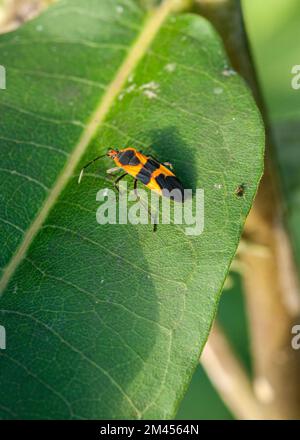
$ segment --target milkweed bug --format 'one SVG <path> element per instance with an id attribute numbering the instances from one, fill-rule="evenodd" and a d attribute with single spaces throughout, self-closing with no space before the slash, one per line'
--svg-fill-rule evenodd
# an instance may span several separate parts
<path id="1" fill-rule="evenodd" d="M 172 171 L 168 168 L 173 168 L 171 163 L 167 162 L 162 163 L 150 156 L 147 156 L 133 148 L 129 147 L 121 150 L 111 149 L 105 154 L 97 157 L 85 165 L 82 169 L 79 176 L 78 183 L 81 181 L 84 170 L 98 160 L 104 157 L 109 157 L 114 160 L 116 167 L 107 170 L 108 174 L 121 170 L 125 171 L 122 175 L 117 178 L 114 183 L 115 187 L 119 192 L 118 184 L 127 174 L 131 175 L 134 179 L 134 190 L 138 199 L 137 188 L 138 181 L 142 182 L 146 187 L 162 196 L 170 197 L 173 200 L 180 202 L 184 202 L 184 189 L 182 184 Z M 154 223 L 154 230 L 156 230 L 156 226 Z"/>

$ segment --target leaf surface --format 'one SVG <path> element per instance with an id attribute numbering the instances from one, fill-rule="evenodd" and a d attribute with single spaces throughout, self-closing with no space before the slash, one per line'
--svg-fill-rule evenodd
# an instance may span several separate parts
<path id="1" fill-rule="evenodd" d="M 253 100 L 243 81 L 228 69 L 226 57 L 218 36 L 206 20 L 191 14 L 172 14 L 173 2 L 168 1 L 149 15 L 131 1 L 68 0 L 57 3 L 37 19 L 0 38 L 1 60 L 7 71 L 7 89 L 0 95 L 1 201 L 1 279 L 0 321 L 7 331 L 7 349 L 0 351 L 0 416 L 7 418 L 172 418 L 194 371 L 213 319 L 224 280 L 238 243 L 245 218 L 250 208 L 262 172 L 264 139 L 262 124 Z M 177 175 L 187 188 L 203 188 L 205 196 L 205 230 L 200 236 L 187 236 L 182 225 L 161 225 L 155 235 L 150 225 L 98 225 L 95 217 L 98 206 L 96 195 L 99 189 L 112 186 L 104 171 L 111 166 L 108 159 L 97 165 L 77 184 L 78 172 L 83 164 L 113 146 L 120 148 L 131 145 L 164 161 L 172 161 Z M 245 187 L 244 197 L 238 197 L 235 191 L 242 183 Z"/>

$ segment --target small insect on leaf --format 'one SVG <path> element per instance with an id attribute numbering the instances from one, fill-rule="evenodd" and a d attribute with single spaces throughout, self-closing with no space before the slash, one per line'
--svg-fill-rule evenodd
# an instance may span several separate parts
<path id="1" fill-rule="evenodd" d="M 245 192 L 246 186 L 243 182 L 242 184 L 238 185 L 238 186 L 235 191 L 236 196 L 239 197 L 243 197 Z"/>

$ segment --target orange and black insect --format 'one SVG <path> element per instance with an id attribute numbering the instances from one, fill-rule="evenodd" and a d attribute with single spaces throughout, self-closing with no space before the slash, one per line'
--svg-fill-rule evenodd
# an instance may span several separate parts
<path id="1" fill-rule="evenodd" d="M 127 175 L 131 175 L 134 179 L 134 189 L 138 198 L 137 189 L 137 185 L 139 181 L 151 190 L 163 196 L 168 196 L 175 201 L 184 202 L 184 187 L 180 181 L 171 170 L 173 168 L 171 163 L 167 162 L 162 163 L 150 156 L 147 156 L 133 148 L 129 147 L 121 150 L 111 149 L 104 155 L 97 157 L 88 163 L 82 168 L 78 181 L 80 183 L 84 170 L 99 159 L 107 156 L 114 160 L 116 165 L 117 166 L 106 171 L 109 173 L 122 170 L 125 172 L 117 178 L 114 183 L 115 187 L 119 192 L 118 183 Z M 169 193 L 172 191 L 171 196 Z"/>
<path id="2" fill-rule="evenodd" d="M 117 166 L 106 171 L 110 173 L 121 170 L 125 171 L 125 173 L 118 177 L 114 183 L 118 191 L 118 183 L 128 174 L 134 178 L 134 188 L 136 189 L 138 181 L 142 182 L 146 186 L 151 190 L 163 196 L 168 196 L 168 192 L 175 190 L 171 197 L 173 199 L 177 201 L 184 201 L 184 190 L 183 186 L 179 180 L 169 168 L 173 168 L 171 163 L 167 162 L 162 163 L 150 156 L 147 156 L 133 148 L 129 147 L 119 151 L 114 149 L 109 150 L 106 154 L 95 158 L 84 166 L 81 171 L 78 182 L 80 183 L 84 170 L 89 166 L 99 159 L 107 156 L 113 159 L 116 165 Z"/>

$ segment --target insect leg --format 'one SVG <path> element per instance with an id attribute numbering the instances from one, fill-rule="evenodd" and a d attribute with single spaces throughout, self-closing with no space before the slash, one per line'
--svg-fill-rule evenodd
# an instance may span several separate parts
<path id="1" fill-rule="evenodd" d="M 147 207 L 148 213 L 150 217 L 153 221 L 153 232 L 156 232 L 157 228 L 157 218 L 156 216 L 152 216 L 151 209 L 148 205 Z M 138 201 L 140 201 L 143 206 L 145 207 L 145 206 L 138 193 L 137 189 L 138 179 L 134 179 L 134 192 Z"/>
<path id="2" fill-rule="evenodd" d="M 165 162 L 162 164 L 168 167 L 169 167 L 172 171 L 174 167 L 173 167 L 172 163 L 168 162 Z"/>
<path id="3" fill-rule="evenodd" d="M 79 173 L 78 183 L 80 183 L 85 169 L 91 165 L 98 160 L 108 155 L 106 154 L 99 156 L 95 158 L 86 164 L 81 170 L 80 175 Z"/>
<path id="4" fill-rule="evenodd" d="M 127 173 L 125 173 L 123 174 L 117 178 L 114 182 L 114 185 L 118 192 L 120 192 L 118 184 L 120 180 L 124 178 L 126 175 L 127 177 Z"/>
<path id="5" fill-rule="evenodd" d="M 121 168 L 119 167 L 114 167 L 106 170 L 107 174 L 111 174 L 119 170 L 121 170 Z"/>
<path id="6" fill-rule="evenodd" d="M 138 179 L 134 179 L 134 192 L 136 196 L 137 200 L 140 200 L 140 197 L 139 197 L 137 189 Z"/>

